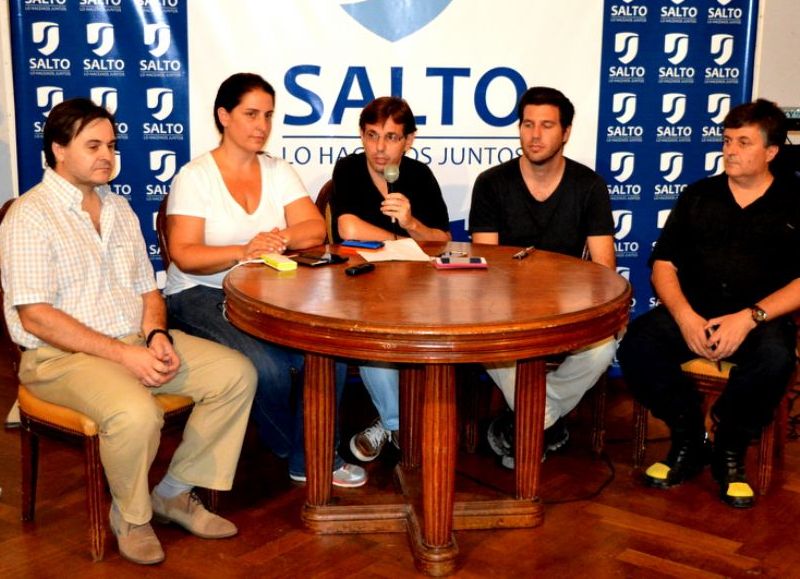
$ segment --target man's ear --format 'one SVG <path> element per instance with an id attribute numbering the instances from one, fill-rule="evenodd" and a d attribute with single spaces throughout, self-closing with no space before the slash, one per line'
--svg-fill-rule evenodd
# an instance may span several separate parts
<path id="1" fill-rule="evenodd" d="M 779 151 L 779 147 L 775 145 L 771 145 L 766 148 L 767 150 L 767 161 L 768 163 L 772 161 L 777 155 Z"/>
<path id="2" fill-rule="evenodd" d="M 569 139 L 571 134 L 571 130 L 572 126 L 570 125 L 565 129 L 562 141 L 563 145 L 567 143 Z"/>
<path id="3" fill-rule="evenodd" d="M 406 136 L 406 138 L 405 147 L 404 152 L 410 150 L 413 144 L 415 137 L 416 133 L 412 133 Z"/>
<path id="4" fill-rule="evenodd" d="M 65 147 L 55 142 L 53 142 L 51 146 L 51 150 L 56 161 L 56 163 L 63 162 L 65 153 L 64 154 Z"/>

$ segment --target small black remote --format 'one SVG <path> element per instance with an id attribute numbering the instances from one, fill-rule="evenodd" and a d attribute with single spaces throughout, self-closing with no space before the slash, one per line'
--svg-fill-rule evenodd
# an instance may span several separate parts
<path id="1" fill-rule="evenodd" d="M 367 273 L 375 269 L 375 265 L 372 263 L 363 263 L 358 265 L 352 266 L 345 269 L 345 273 L 350 276 L 354 276 L 362 274 Z"/>

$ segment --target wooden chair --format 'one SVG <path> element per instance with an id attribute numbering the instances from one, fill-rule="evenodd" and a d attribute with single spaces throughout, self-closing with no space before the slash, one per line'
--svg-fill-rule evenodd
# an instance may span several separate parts
<path id="1" fill-rule="evenodd" d="M 787 394 L 783 399 L 777 410 L 776 417 L 763 429 L 758 448 L 757 487 L 759 494 L 765 495 L 770 485 L 776 450 L 782 450 L 783 440 L 787 427 L 788 402 L 789 398 Z M 692 379 L 700 392 L 705 396 L 705 406 L 709 409 L 722 392 L 727 384 L 733 364 L 723 361 L 719 370 L 716 363 L 703 358 L 695 358 L 681 365 L 683 373 Z M 634 400 L 634 410 L 633 466 L 638 469 L 643 466 L 645 456 L 648 424 L 648 409 Z M 795 375 L 790 379 L 790 386 L 795 382 Z"/>
<path id="2" fill-rule="evenodd" d="M 101 561 L 105 551 L 106 525 L 109 504 L 106 498 L 104 472 L 100 461 L 98 425 L 86 415 L 66 407 L 47 402 L 35 396 L 23 383 L 17 387 L 20 412 L 21 463 L 22 469 L 22 521 L 33 521 L 35 513 L 36 489 L 38 474 L 39 437 L 42 436 L 79 444 L 83 447 L 86 484 L 87 507 L 89 514 L 89 532 L 92 560 Z M 186 420 L 193 407 L 192 398 L 169 394 L 158 394 L 154 397 L 164 411 L 165 426 L 179 425 Z M 4 310 L 0 310 L 0 337 L 8 346 L 9 357 L 14 371 L 18 373 L 21 351 L 11 340 L 6 325 Z M 217 491 L 210 491 L 208 496 L 210 507 L 216 508 Z M 1 222 L 14 200 L 8 200 L 0 210 Z"/>
<path id="3" fill-rule="evenodd" d="M 324 243 L 333 243 L 335 239 L 333 231 L 332 215 L 330 205 L 330 198 L 333 192 L 334 188 L 332 180 L 328 180 L 321 188 L 315 201 L 316 206 L 325 219 L 327 235 Z"/>
<path id="4" fill-rule="evenodd" d="M 166 213 L 168 197 L 166 194 L 160 203 L 156 218 L 156 233 L 163 265 L 163 268 L 166 272 L 171 262 L 167 238 L 166 227 L 166 221 L 167 217 Z"/>

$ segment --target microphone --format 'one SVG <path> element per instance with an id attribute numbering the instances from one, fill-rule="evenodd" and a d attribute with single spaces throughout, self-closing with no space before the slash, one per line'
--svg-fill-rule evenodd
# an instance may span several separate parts
<path id="1" fill-rule="evenodd" d="M 388 185 L 388 189 L 391 194 L 393 188 L 392 186 L 399 178 L 400 174 L 399 165 L 393 164 L 388 164 L 384 169 L 383 175 Z"/>
<path id="2" fill-rule="evenodd" d="M 385 166 L 383 173 L 383 175 L 387 183 L 389 193 L 393 193 L 393 185 L 399 178 L 400 174 L 399 165 L 395 164 L 390 164 Z M 395 224 L 395 219 L 396 218 L 392 217 L 392 224 Z"/>

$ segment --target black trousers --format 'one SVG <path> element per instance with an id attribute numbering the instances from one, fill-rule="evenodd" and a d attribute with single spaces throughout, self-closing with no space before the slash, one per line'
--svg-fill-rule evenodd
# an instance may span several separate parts
<path id="1" fill-rule="evenodd" d="M 691 380 L 682 373 L 679 365 L 698 356 L 687 347 L 678 326 L 663 304 L 632 321 L 619 347 L 617 354 L 624 378 L 636 399 L 651 410 L 654 415 L 672 426 L 679 417 L 696 413 L 702 402 L 702 397 Z M 784 394 L 795 365 L 796 327 L 790 318 L 785 317 L 763 323 L 751 331 L 735 353 L 727 360 L 737 365 L 732 369 L 727 386 L 711 410 L 715 419 L 726 428 L 747 434 L 751 439 L 759 436 L 762 428 L 772 420 L 774 413 Z"/>

